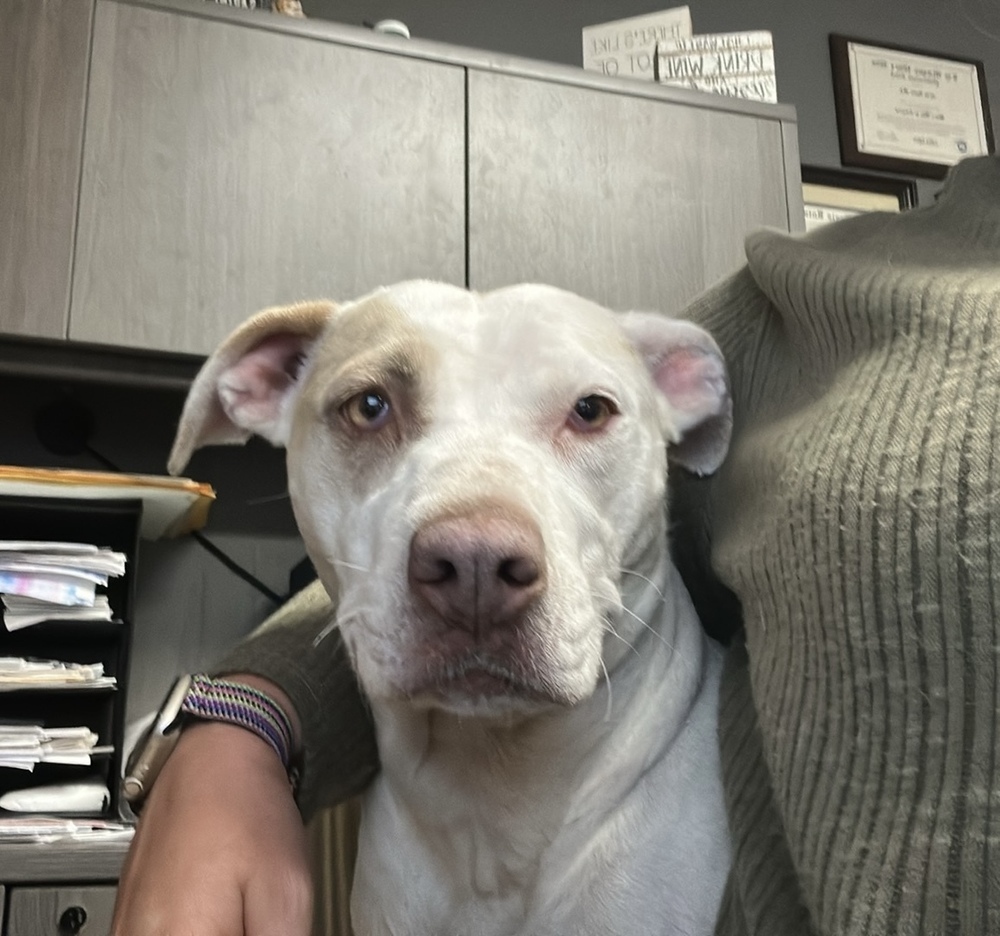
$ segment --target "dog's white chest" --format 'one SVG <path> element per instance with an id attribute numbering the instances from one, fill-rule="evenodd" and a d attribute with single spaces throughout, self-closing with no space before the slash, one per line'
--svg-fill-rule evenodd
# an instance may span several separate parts
<path id="1" fill-rule="evenodd" d="M 690 708 L 664 712 L 676 689 L 659 673 L 642 673 L 637 684 L 621 686 L 622 695 L 639 689 L 628 708 L 649 709 L 647 718 L 629 718 L 633 734 L 619 736 L 601 721 L 607 696 L 596 693 L 591 714 L 585 705 L 568 714 L 567 730 L 573 743 L 593 744 L 588 756 L 576 759 L 555 733 L 540 732 L 524 765 L 503 761 L 503 751 L 488 752 L 491 743 L 470 726 L 458 727 L 415 772 L 412 758 L 427 739 L 411 737 L 415 726 L 395 721 L 385 712 L 378 712 L 388 764 L 367 797 L 352 909 L 357 936 L 576 936 L 648 933 L 711 934 L 729 860 L 715 743 L 716 697 L 720 664 L 718 652 L 710 650 Z M 661 728 L 668 736 L 679 721 L 685 728 L 659 747 L 649 733 Z M 655 691 L 657 679 L 665 683 L 666 694 Z M 697 631 L 682 640 L 702 639 Z"/>

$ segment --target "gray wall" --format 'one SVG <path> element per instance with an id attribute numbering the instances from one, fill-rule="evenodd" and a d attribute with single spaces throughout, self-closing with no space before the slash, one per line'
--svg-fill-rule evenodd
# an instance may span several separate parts
<path id="1" fill-rule="evenodd" d="M 994 127 L 1000 127 L 1000 0 L 688 0 L 696 33 L 768 29 L 774 36 L 779 100 L 797 107 L 802 162 L 836 168 L 840 162 L 827 39 L 831 31 L 870 40 L 907 45 L 939 53 L 978 59 L 984 62 Z M 581 27 L 682 5 L 675 0 L 437 0 L 302 0 L 307 15 L 355 25 L 394 17 L 407 23 L 413 36 L 577 66 L 581 61 Z M 935 182 L 920 182 L 920 199 L 923 204 L 939 186 Z"/>

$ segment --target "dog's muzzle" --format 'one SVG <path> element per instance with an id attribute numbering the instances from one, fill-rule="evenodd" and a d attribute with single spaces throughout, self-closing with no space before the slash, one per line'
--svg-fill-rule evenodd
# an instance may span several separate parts
<path id="1" fill-rule="evenodd" d="M 415 609 L 423 626 L 425 649 L 429 659 L 424 690 L 475 696 L 514 695 L 546 696 L 546 688 L 532 671 L 531 637 L 526 632 L 531 613 L 547 589 L 545 546 L 537 523 L 520 508 L 499 502 L 488 502 L 442 513 L 420 524 L 411 538 L 408 560 L 408 583 Z"/>

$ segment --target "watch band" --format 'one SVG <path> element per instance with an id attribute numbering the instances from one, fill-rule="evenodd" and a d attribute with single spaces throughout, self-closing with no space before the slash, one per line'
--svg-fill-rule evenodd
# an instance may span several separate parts
<path id="1" fill-rule="evenodd" d="M 122 782 L 122 795 L 134 812 L 138 811 L 178 740 L 183 726 L 191 721 L 206 720 L 230 723 L 255 733 L 275 751 L 287 773 L 293 792 L 297 791 L 300 770 L 294 756 L 292 725 L 284 709 L 265 692 L 238 681 L 211 677 L 205 674 L 181 676 L 172 687 L 156 717 L 129 756 Z"/>
<path id="2" fill-rule="evenodd" d="M 191 677 L 190 685 L 181 705 L 181 712 L 199 719 L 220 721 L 238 725 L 258 735 L 273 748 L 287 771 L 291 768 L 293 738 L 291 723 L 283 709 L 266 693 L 243 683 L 210 677 L 204 674 L 196 674 Z"/>

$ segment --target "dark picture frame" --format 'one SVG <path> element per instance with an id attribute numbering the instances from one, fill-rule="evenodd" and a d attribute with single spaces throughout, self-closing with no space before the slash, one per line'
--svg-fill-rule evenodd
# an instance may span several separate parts
<path id="1" fill-rule="evenodd" d="M 918 200 L 918 188 L 915 180 L 870 174 L 803 164 L 801 171 L 807 230 L 841 218 L 870 211 L 901 211 L 916 207 Z"/>
<path id="2" fill-rule="evenodd" d="M 941 179 L 952 165 L 965 156 L 995 152 L 995 144 L 983 64 L 980 60 L 831 33 L 829 39 L 834 92 L 842 165 Z M 862 79 L 854 73 L 855 63 L 864 60 L 886 70 L 879 73 L 891 77 L 892 93 L 899 98 L 874 100 L 858 91 Z M 972 97 L 963 102 L 969 112 L 974 112 L 976 127 L 955 124 L 956 113 L 948 113 L 942 98 L 965 83 Z M 910 139 L 901 144 L 891 140 L 897 133 Z M 880 120 L 882 124 L 877 135 L 869 131 Z M 910 155 L 899 155 L 910 144 Z M 946 158 L 933 159 L 935 151 Z M 975 142 L 969 142 L 975 129 Z"/>

